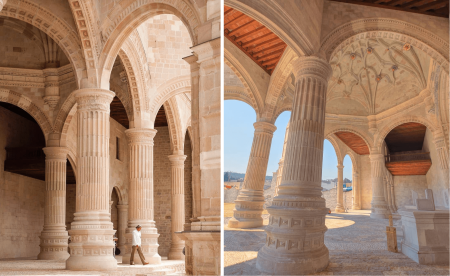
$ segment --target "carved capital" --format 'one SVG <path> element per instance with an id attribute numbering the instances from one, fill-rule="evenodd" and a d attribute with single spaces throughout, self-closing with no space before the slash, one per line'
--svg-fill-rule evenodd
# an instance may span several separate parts
<path id="1" fill-rule="evenodd" d="M 184 167 L 184 165 L 185 159 L 188 157 L 185 155 L 169 155 L 168 157 L 173 167 Z"/>
<path id="2" fill-rule="evenodd" d="M 266 133 L 272 134 L 276 131 L 277 127 L 274 124 L 266 122 L 255 122 L 253 125 L 255 129 L 255 131 L 268 132 Z"/>
<path id="3" fill-rule="evenodd" d="M 216 38 L 216 39 L 202 43 L 191 48 L 194 52 L 195 56 L 197 56 L 198 60 L 197 63 L 202 63 L 207 60 L 220 56 L 220 54 L 221 38 Z M 185 59 L 187 62 L 192 63 L 190 62 Z"/>
<path id="4" fill-rule="evenodd" d="M 138 128 L 131 128 L 133 129 L 126 130 L 125 133 L 127 136 L 129 145 L 144 144 L 149 144 L 153 145 L 153 140 L 157 132 L 158 131 L 154 129 Z"/>
<path id="5" fill-rule="evenodd" d="M 99 111 L 110 112 L 110 105 L 115 95 L 115 93 L 111 91 L 102 89 L 88 88 L 84 89 L 80 89 L 73 92 L 75 97 L 77 101 L 78 107 L 77 107 L 79 111 L 83 110 L 88 111 Z"/>
<path id="6" fill-rule="evenodd" d="M 52 110 L 54 110 L 58 103 L 60 98 L 60 96 L 44 96 L 43 99 L 46 105 L 47 104 L 50 108 Z"/>
<path id="7" fill-rule="evenodd" d="M 297 79 L 308 76 L 322 79 L 326 83 L 327 83 L 332 74 L 332 69 L 329 63 L 325 60 L 321 58 L 313 56 L 306 57 L 301 57 L 297 59 L 297 60 L 293 62 L 294 70 L 296 78 Z"/>
<path id="8" fill-rule="evenodd" d="M 67 147 L 44 147 L 43 150 L 46 156 L 46 160 L 53 160 L 66 161 L 69 150 Z"/>

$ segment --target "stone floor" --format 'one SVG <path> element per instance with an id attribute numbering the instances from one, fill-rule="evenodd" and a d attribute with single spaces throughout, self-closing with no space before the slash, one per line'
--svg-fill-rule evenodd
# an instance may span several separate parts
<path id="1" fill-rule="evenodd" d="M 161 265 L 149 265 L 145 266 L 141 265 L 135 265 L 133 266 L 121 264 L 121 256 L 115 256 L 119 263 L 116 271 L 105 271 L 101 272 L 97 271 L 73 271 L 65 270 L 65 262 L 39 260 L 26 258 L 18 259 L 0 259 L 0 275 L 109 275 L 113 276 L 134 275 L 144 276 L 149 275 L 184 275 L 184 270 L 185 268 L 184 261 L 178 261 L 163 259 Z"/>
<path id="2" fill-rule="evenodd" d="M 359 210 L 341 214 L 334 213 L 327 215 L 326 224 L 328 228 L 325 237 L 325 243 L 330 252 L 330 261 L 328 269 L 316 275 L 449 275 L 449 266 L 431 266 L 419 265 L 401 253 L 387 252 L 385 228 L 388 224 L 388 219 L 373 219 L 369 218 L 370 210 Z M 264 227 L 249 229 L 231 229 L 225 226 L 230 218 L 225 218 L 224 249 L 224 269 L 225 275 L 262 275 L 256 268 L 256 259 L 258 250 L 263 246 L 266 238 Z M 268 215 L 263 215 L 265 225 L 268 225 Z"/>

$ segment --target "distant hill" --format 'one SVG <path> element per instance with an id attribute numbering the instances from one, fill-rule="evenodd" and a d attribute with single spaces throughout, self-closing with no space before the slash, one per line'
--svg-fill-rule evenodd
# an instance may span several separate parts
<path id="1" fill-rule="evenodd" d="M 224 173 L 224 181 L 226 182 L 232 180 L 238 180 L 242 178 L 243 180 L 245 177 L 245 173 L 238 173 L 229 171 Z M 272 176 L 266 176 L 265 180 L 272 180 Z"/>

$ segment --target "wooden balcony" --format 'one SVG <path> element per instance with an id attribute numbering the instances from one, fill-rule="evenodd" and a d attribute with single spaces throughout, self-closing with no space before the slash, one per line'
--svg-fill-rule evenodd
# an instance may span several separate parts
<path id="1" fill-rule="evenodd" d="M 429 152 L 409 152 L 407 153 L 400 153 L 390 154 L 385 156 L 386 160 L 386 166 L 393 176 L 402 175 L 426 175 L 432 164 Z"/>
<path id="2" fill-rule="evenodd" d="M 41 147 L 26 147 L 14 148 L 8 147 L 10 148 L 6 148 L 6 159 L 4 165 L 4 171 L 6 171 L 45 181 L 45 154 Z M 76 184 L 75 177 L 72 167 L 69 162 L 67 162 L 66 184 Z"/>

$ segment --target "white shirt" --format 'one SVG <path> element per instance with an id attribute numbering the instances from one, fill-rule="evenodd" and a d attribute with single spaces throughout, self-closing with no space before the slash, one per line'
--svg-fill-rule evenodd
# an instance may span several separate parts
<path id="1" fill-rule="evenodd" d="M 141 232 L 136 229 L 132 233 L 132 246 L 137 246 L 135 245 L 141 246 Z"/>

